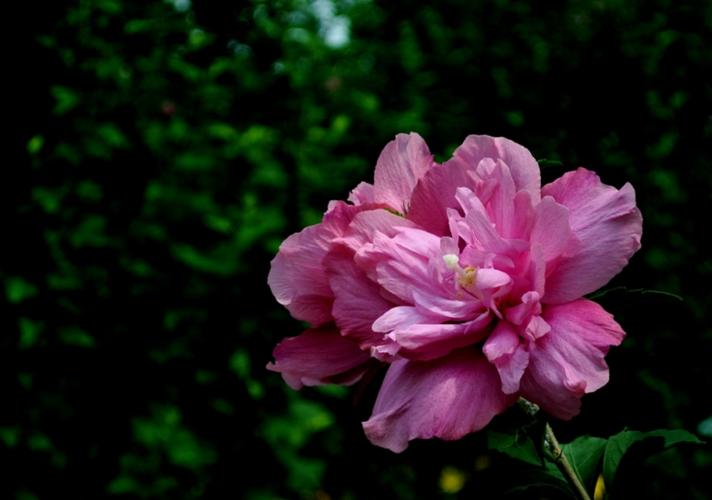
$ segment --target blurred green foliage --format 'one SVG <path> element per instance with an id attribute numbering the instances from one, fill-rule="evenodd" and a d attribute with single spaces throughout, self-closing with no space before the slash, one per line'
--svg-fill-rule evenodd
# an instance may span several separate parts
<path id="1" fill-rule="evenodd" d="M 400 456 L 367 444 L 358 423 L 369 415 L 375 387 L 292 391 L 264 367 L 277 340 L 299 333 L 299 326 L 273 300 L 265 284 L 270 261 L 282 238 L 319 219 L 329 199 L 343 199 L 359 181 L 369 179 L 379 151 L 396 132 L 418 130 L 442 160 L 471 132 L 507 136 L 527 146 L 542 163 L 546 181 L 582 164 L 599 172 L 607 184 L 634 183 L 645 219 L 643 249 L 613 285 L 664 290 L 684 297 L 683 304 L 666 296 L 613 291 L 598 299 L 624 324 L 629 339 L 610 354 L 611 384 L 585 399 L 582 416 L 556 427 L 564 441 L 585 433 L 604 436 L 629 428 L 683 427 L 710 435 L 712 373 L 709 368 L 712 264 L 705 231 L 712 187 L 710 49 L 712 6 L 708 1 L 559 1 L 542 7 L 528 2 L 374 2 L 363 0 L 150 1 L 84 0 L 43 5 L 41 16 L 25 3 L 9 19 L 26 22 L 11 57 L 8 133 L 10 146 L 0 200 L 7 218 L 2 246 L 2 390 L 7 402 L 0 416 L 0 453 L 4 466 L 3 498 L 97 498 L 105 496 L 191 498 L 409 498 L 498 497 L 519 465 L 487 451 L 485 435 L 475 435 L 456 443 L 418 442 Z M 641 497 L 705 498 L 709 492 L 710 451 L 668 452 L 626 471 Z"/>

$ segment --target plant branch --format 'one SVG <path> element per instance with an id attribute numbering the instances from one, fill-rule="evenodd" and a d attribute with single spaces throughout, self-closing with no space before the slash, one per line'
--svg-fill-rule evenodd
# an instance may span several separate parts
<path id="1" fill-rule="evenodd" d="M 563 451 L 548 422 L 545 425 L 545 444 L 554 461 L 571 485 L 579 495 L 582 500 L 591 500 L 591 499 L 580 479 L 563 452 Z"/>
<path id="2" fill-rule="evenodd" d="M 582 500 L 592 500 L 581 481 L 578 475 L 568 460 L 561 447 L 549 423 L 546 421 L 544 440 L 545 447 L 551 458 Z M 539 411 L 539 407 L 535 404 L 520 397 L 519 404 L 529 416 L 534 416 Z"/>

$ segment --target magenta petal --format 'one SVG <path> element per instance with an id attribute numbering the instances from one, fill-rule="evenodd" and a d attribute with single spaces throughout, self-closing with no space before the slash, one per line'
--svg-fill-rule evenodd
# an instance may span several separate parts
<path id="1" fill-rule="evenodd" d="M 344 237 L 338 240 L 356 251 L 364 245 L 373 241 L 377 233 L 388 237 L 392 237 L 396 235 L 401 227 L 414 227 L 413 223 L 402 217 L 394 214 L 382 208 L 362 211 L 354 216 Z"/>
<path id="2" fill-rule="evenodd" d="M 528 368 L 521 381 L 521 392 L 524 397 L 540 405 L 545 411 L 559 418 L 569 419 L 578 413 L 580 406 L 580 397 L 585 393 L 593 392 L 607 383 L 610 374 L 604 356 L 611 345 L 618 345 L 624 337 L 624 333 L 618 323 L 599 305 L 584 298 L 570 303 L 544 307 L 542 317 L 552 328 L 546 335 L 529 344 L 530 359 Z"/>
<path id="3" fill-rule="evenodd" d="M 362 348 L 370 347 L 384 343 L 383 335 L 373 332 L 372 327 L 375 320 L 388 310 L 392 305 L 380 295 L 378 285 L 370 280 L 362 270 L 354 263 L 352 250 L 342 245 L 336 245 L 324 260 L 324 263 L 334 297 L 332 312 L 334 320 L 344 336 L 348 336 L 359 342 Z"/>
<path id="4" fill-rule="evenodd" d="M 530 238 L 531 244 L 540 246 L 544 260 L 548 263 L 560 256 L 571 246 L 571 241 L 573 234 L 569 222 L 569 212 L 566 207 L 558 203 L 551 196 L 546 196 L 541 201 L 536 208 L 535 215 L 535 219 Z"/>
<path id="5" fill-rule="evenodd" d="M 419 323 L 427 322 L 433 318 L 420 312 L 414 306 L 398 306 L 390 309 L 382 315 L 373 323 L 372 327 L 374 331 L 387 333 L 399 328 L 404 328 Z"/>
<path id="6" fill-rule="evenodd" d="M 304 386 L 309 386 L 332 383 L 350 384 L 356 382 L 367 368 L 366 364 L 370 357 L 368 353 L 360 350 L 357 344 L 341 336 L 335 328 L 326 327 L 317 329 L 310 329 L 295 337 L 286 338 L 276 346 L 273 352 L 275 363 L 266 365 L 268 369 L 282 374 L 285 381 L 294 389 L 299 389 Z"/>
<path id="7" fill-rule="evenodd" d="M 429 261 L 434 258 L 439 258 L 440 246 L 440 238 L 419 229 L 409 228 L 398 228 L 396 237 L 390 238 L 380 232 L 375 235 L 373 244 L 363 245 L 356 254 L 356 263 L 364 270 L 371 279 L 378 282 L 389 295 L 407 303 L 413 303 L 413 291 L 417 289 L 426 294 L 433 288 Z"/>
<path id="8" fill-rule="evenodd" d="M 417 182 L 433 164 L 433 157 L 421 136 L 416 133 L 398 134 L 394 140 L 388 143 L 377 160 L 374 178 L 374 200 L 378 203 L 384 203 L 393 209 L 403 214 L 407 212 L 411 194 Z"/>
<path id="9" fill-rule="evenodd" d="M 359 205 L 369 203 L 374 203 L 374 187 L 372 184 L 365 182 L 361 182 L 349 193 L 348 201 L 352 202 L 355 205 Z"/>
<path id="10" fill-rule="evenodd" d="M 529 355 L 514 327 L 506 321 L 501 321 L 484 344 L 483 351 L 489 361 L 495 365 L 501 378 L 502 391 L 506 394 L 515 394 L 519 389 L 520 381 L 529 363 Z"/>
<path id="11" fill-rule="evenodd" d="M 373 444 L 398 452 L 405 450 L 412 439 L 426 439 L 435 437 L 447 440 L 454 440 L 485 427 L 495 415 L 501 413 L 514 402 L 514 398 L 501 393 L 498 372 L 481 354 L 471 349 L 464 349 L 430 362 L 419 362 L 399 360 L 391 364 L 377 398 L 371 418 L 362 424 L 366 435 Z"/>
<path id="12" fill-rule="evenodd" d="M 618 190 L 602 183 L 596 174 L 583 168 L 570 172 L 542 188 L 542 194 L 550 196 L 569 209 L 571 229 L 578 242 L 547 278 L 544 303 L 561 303 L 576 299 L 601 287 L 622 270 L 633 254 L 639 249 L 642 230 L 642 217 L 635 204 L 635 192 L 629 183 Z"/>
<path id="13" fill-rule="evenodd" d="M 333 297 L 322 262 L 334 239 L 342 235 L 355 214 L 362 209 L 340 202 L 336 202 L 331 205 L 322 222 L 308 227 L 298 233 L 293 234 L 282 243 L 278 253 L 272 261 L 268 279 L 268 283 L 277 301 L 288 309 L 294 318 L 308 322 L 314 327 L 331 321 L 331 309 Z"/>
<path id="14" fill-rule="evenodd" d="M 400 347 L 399 354 L 404 357 L 417 360 L 431 360 L 447 354 L 456 349 L 473 344 L 483 339 L 488 333 L 487 327 L 491 321 L 492 316 L 489 311 L 485 311 L 472 320 L 460 323 L 413 324 L 395 329 L 390 335 Z"/>
<path id="15" fill-rule="evenodd" d="M 459 204 L 455 197 L 455 193 L 459 187 L 466 187 L 472 190 L 476 189 L 475 173 L 476 164 L 466 168 L 446 162 L 442 165 L 436 165 L 428 171 L 418 183 L 413 191 L 410 209 L 407 214 L 407 218 L 432 233 L 441 236 L 450 235 L 447 213 L 448 208 L 459 208 Z"/>
<path id="16" fill-rule="evenodd" d="M 471 165 L 478 165 L 483 158 L 501 159 L 508 167 L 514 182 L 516 191 L 525 190 L 531 194 L 534 201 L 538 201 L 541 182 L 539 166 L 535 159 L 526 148 L 508 139 L 501 137 L 494 137 L 483 135 L 470 135 L 465 140 L 454 152 L 452 161 L 464 169 Z"/>
<path id="17" fill-rule="evenodd" d="M 321 263 L 328 246 L 328 231 L 322 223 L 306 228 L 300 232 L 292 235 L 283 242 L 278 253 L 272 261 L 268 279 L 268 283 L 277 301 L 286 307 L 294 318 L 306 321 L 315 326 L 332 320 L 330 314 L 332 295 L 325 275 Z"/>

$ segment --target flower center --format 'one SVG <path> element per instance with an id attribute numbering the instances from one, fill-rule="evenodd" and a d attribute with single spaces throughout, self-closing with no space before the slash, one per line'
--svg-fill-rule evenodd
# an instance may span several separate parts
<path id="1" fill-rule="evenodd" d="M 459 265 L 459 257 L 454 254 L 446 254 L 442 256 L 447 268 L 455 272 L 458 284 L 464 288 L 471 287 L 475 285 L 477 277 L 477 268 L 470 266 L 464 268 Z"/>

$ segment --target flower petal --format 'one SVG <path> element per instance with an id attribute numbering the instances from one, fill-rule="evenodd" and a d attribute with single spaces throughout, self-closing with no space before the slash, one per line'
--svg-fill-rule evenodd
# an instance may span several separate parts
<path id="1" fill-rule="evenodd" d="M 483 158 L 501 159 L 509 168 L 515 187 L 516 191 L 524 190 L 529 192 L 536 203 L 539 199 L 539 192 L 541 184 L 540 170 L 537 162 L 527 149 L 511 140 L 501 137 L 494 137 L 483 135 L 470 135 L 465 140 L 462 145 L 455 150 L 451 161 L 461 168 L 465 168 L 469 165 L 478 165 Z"/>
<path id="2" fill-rule="evenodd" d="M 450 236 L 447 213 L 448 208 L 459 208 L 459 204 L 455 197 L 455 193 L 459 187 L 466 187 L 472 190 L 476 189 L 475 172 L 476 165 L 464 167 L 447 162 L 442 165 L 436 165 L 427 171 L 423 177 L 417 184 L 412 193 L 410 209 L 407 214 L 407 218 L 433 234 L 441 236 Z"/>
<path id="3" fill-rule="evenodd" d="M 417 182 L 433 164 L 433 157 L 422 137 L 416 133 L 398 134 L 394 140 L 388 143 L 377 160 L 374 178 L 374 200 L 379 203 L 385 203 L 393 209 L 403 214 L 407 212 L 411 194 Z"/>
<path id="4" fill-rule="evenodd" d="M 633 254 L 639 249 L 642 230 L 642 216 L 636 206 L 634 188 L 628 183 L 619 190 L 602 183 L 596 174 L 582 167 L 573 172 L 569 172 L 557 180 L 545 186 L 541 194 L 550 196 L 569 209 L 571 228 L 578 242 L 547 278 L 546 293 L 542 302 L 551 303 L 562 303 L 576 299 L 601 287 L 622 270 Z"/>
<path id="5" fill-rule="evenodd" d="M 333 240 L 343 234 L 355 214 L 364 208 L 351 206 L 340 201 L 332 204 L 321 223 L 307 227 L 303 230 L 288 237 L 281 245 L 278 253 L 272 261 L 268 279 L 268 283 L 277 301 L 288 309 L 294 318 L 308 322 L 314 327 L 331 321 L 331 309 L 333 297 L 322 263 Z"/>
<path id="6" fill-rule="evenodd" d="M 384 289 L 396 299 L 410 304 L 414 304 L 413 290 L 422 290 L 424 294 L 430 293 L 437 284 L 433 282 L 430 262 L 435 258 L 440 258 L 440 238 L 419 229 L 402 227 L 397 229 L 397 234 L 392 238 L 380 233 L 375 234 L 372 244 L 363 245 L 356 253 L 356 263 L 364 270 L 371 279 L 378 282 Z"/>
<path id="7" fill-rule="evenodd" d="M 365 182 L 361 182 L 351 191 L 349 195 L 348 200 L 355 205 L 359 205 L 374 202 L 374 187 L 372 184 Z"/>
<path id="8" fill-rule="evenodd" d="M 582 299 L 566 304 L 545 306 L 541 317 L 550 325 L 551 329 L 548 333 L 535 341 L 529 343 L 530 361 L 526 372 L 521 381 L 521 393 L 528 399 L 540 405 L 545 411 L 559 418 L 569 419 L 578 413 L 580 406 L 580 397 L 585 393 L 593 392 L 607 383 L 610 374 L 604 356 L 611 345 L 618 345 L 624 337 L 624 332 L 612 316 L 599 305 L 586 299 Z"/>
<path id="9" fill-rule="evenodd" d="M 445 355 L 456 349 L 470 345 L 480 341 L 487 335 L 492 316 L 489 311 L 485 311 L 472 320 L 460 323 L 436 323 L 432 324 L 420 323 L 399 327 L 388 335 L 400 346 L 399 354 L 405 358 L 417 360 L 431 360 Z"/>
<path id="10" fill-rule="evenodd" d="M 396 236 L 399 227 L 414 227 L 415 225 L 410 221 L 400 216 L 394 214 L 382 208 L 372 209 L 360 212 L 354 216 L 344 237 L 337 240 L 356 251 L 364 245 L 372 242 L 378 233 L 390 237 Z"/>
<path id="11" fill-rule="evenodd" d="M 506 394 L 515 394 L 519 389 L 520 381 L 529 363 L 529 354 L 526 348 L 522 343 L 513 325 L 506 321 L 501 321 L 484 344 L 483 351 L 487 358 L 497 369 L 501 379 L 502 391 Z"/>
<path id="12" fill-rule="evenodd" d="M 480 353 L 471 349 L 464 349 L 430 362 L 420 362 L 399 360 L 391 364 L 376 401 L 371 418 L 363 424 L 366 435 L 373 444 L 398 452 L 405 450 L 410 440 L 419 438 L 424 439 L 436 437 L 447 440 L 454 440 L 485 427 L 494 416 L 502 412 L 514 402 L 514 397 L 504 395 L 499 388 L 499 378 L 495 369 Z"/>
<path id="13" fill-rule="evenodd" d="M 350 384 L 356 382 L 362 375 L 366 368 L 370 357 L 368 353 L 361 350 L 356 343 L 341 336 L 334 327 L 325 327 L 307 330 L 298 336 L 285 339 L 274 348 L 273 355 L 276 361 L 267 365 L 268 369 L 282 374 L 285 382 L 295 389 L 299 389 L 304 386 L 311 386 L 330 383 Z"/>
<path id="14" fill-rule="evenodd" d="M 334 296 L 332 314 L 335 322 L 342 334 L 358 341 L 362 349 L 385 343 L 383 334 L 375 333 L 372 329 L 373 322 L 389 309 L 392 305 L 381 296 L 378 285 L 369 279 L 366 275 L 354 262 L 354 251 L 342 245 L 335 245 L 324 260 L 324 264 Z"/>
<path id="15" fill-rule="evenodd" d="M 573 234 L 569 222 L 569 212 L 566 207 L 558 203 L 551 196 L 545 196 L 537 206 L 535 213 L 535 219 L 531 234 L 530 239 L 532 245 L 539 245 L 542 251 L 542 255 L 546 263 L 550 263 L 564 253 L 567 249 L 571 247 Z"/>

